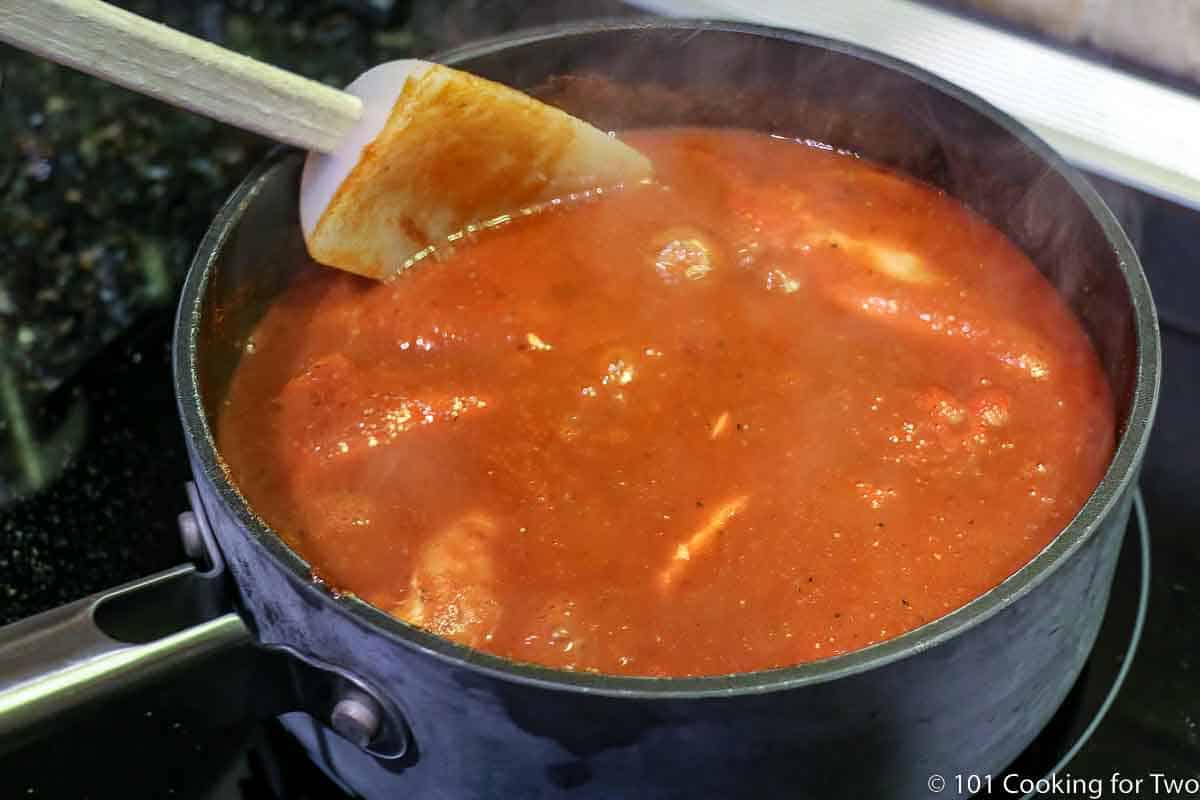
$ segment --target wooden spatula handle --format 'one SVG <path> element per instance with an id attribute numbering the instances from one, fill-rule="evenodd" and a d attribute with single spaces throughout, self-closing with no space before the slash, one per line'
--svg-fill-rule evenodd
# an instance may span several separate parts
<path id="1" fill-rule="evenodd" d="M 96 0 L 3 0 L 0 4 L 0 40 L 144 94 L 288 144 L 323 152 L 331 151 L 362 115 L 362 103 L 357 97 L 225 49 Z"/>

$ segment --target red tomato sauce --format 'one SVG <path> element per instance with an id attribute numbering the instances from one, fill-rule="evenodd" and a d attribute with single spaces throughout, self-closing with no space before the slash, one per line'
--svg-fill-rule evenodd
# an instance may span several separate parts
<path id="1" fill-rule="evenodd" d="M 308 266 L 257 326 L 220 415 L 217 438 L 231 476 L 252 506 L 332 586 L 444 637 L 511 659 L 568 669 L 651 676 L 711 675 L 771 668 L 833 656 L 896 636 L 968 603 L 1026 564 L 1067 524 L 1098 482 L 1112 454 L 1115 424 L 1109 389 L 1087 337 L 1055 291 L 1015 246 L 949 196 L 856 157 L 748 132 L 682 129 L 634 132 L 626 137 L 656 162 L 657 180 L 514 220 L 478 235 L 387 285 Z"/>

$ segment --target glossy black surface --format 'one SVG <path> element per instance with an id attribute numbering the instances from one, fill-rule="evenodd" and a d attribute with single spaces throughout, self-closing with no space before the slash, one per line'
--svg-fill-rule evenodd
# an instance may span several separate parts
<path id="1" fill-rule="evenodd" d="M 29 416 L 42 439 L 62 430 L 74 397 L 86 404 L 88 425 L 64 473 L 34 497 L 0 506 L 0 617 L 10 620 L 174 563 L 183 557 L 176 543 L 174 516 L 186 503 L 182 488 L 187 469 L 172 398 L 167 352 L 171 312 L 168 301 L 139 305 L 103 334 L 118 339 L 106 348 L 82 336 L 79 353 L 64 355 L 74 377 L 30 402 Z M 1200 436 L 1200 276 L 1193 266 L 1200 247 L 1200 219 L 1190 213 L 1138 195 L 1123 195 L 1123 215 L 1139 246 L 1165 320 L 1163 396 L 1142 480 L 1152 524 L 1155 570 L 1147 632 L 1127 685 L 1099 731 L 1070 765 L 1072 775 L 1192 775 L 1200 771 L 1200 700 L 1195 669 L 1200 635 L 1200 548 L 1193 533 L 1200 508 L 1200 456 L 1194 447 Z M 265 734 L 212 727 L 216 710 L 202 707 L 179 716 L 178 698 L 147 696 L 104 709 L 100 722 L 65 724 L 40 753 L 25 750 L 0 763 L 6 786 L 44 797 L 106 797 L 123 788 L 129 796 L 326 797 L 324 785 L 285 740 L 283 770 L 292 782 L 284 795 L 254 777 L 222 794 L 203 788 L 216 780 L 226 753 L 254 753 L 239 737 Z M 97 192 L 125 180 L 127 204 L 108 218 L 114 230 L 133 237 L 151 231 L 166 238 L 167 267 L 174 281 L 217 202 L 243 172 L 253 153 L 222 169 L 206 204 L 173 197 L 170 216 L 155 215 L 166 201 L 151 190 L 159 171 L 144 174 L 116 169 L 94 185 Z M 140 103 L 85 78 L 76 83 L 5 52 L 6 94 L 2 112 L 8 130 L 35 128 L 28 116 L 46 113 L 52 94 L 36 94 L 49 84 L 74 97 L 96 94 L 106 103 Z M 95 242 L 85 230 L 73 229 L 66 240 L 31 241 L 24 250 L 0 249 L 0 280 L 8 281 L 19 260 L 47 267 L 61 248 L 80 255 Z M 325 35 L 344 36 L 322 50 L 337 53 L 343 75 L 372 51 L 353 18 L 324 4 L 335 23 L 323 22 Z M 33 185 L 33 217 L 73 219 L 76 213 L 66 185 L 40 195 Z M 229 5 L 228 15 L 252 26 L 276 27 L 292 10 L 278 8 L 257 17 L 246 3 L 197 3 L 195 8 Z M 165 128 L 152 134 L 203 142 L 180 112 L 163 111 Z M 23 302 L 0 303 L 6 345 L 19 344 Z M 28 165 L 4 151 L 5 225 L 24 196 L 14 198 L 11 173 Z M 314 40 L 275 35 L 262 41 L 299 63 Z M 11 93 L 13 70 L 33 70 L 19 101 Z M 186 155 L 168 152 L 162 156 L 177 170 L 189 169 Z M 1096 659 L 1120 659 L 1119 647 L 1097 650 Z M 319 33 L 316 11 L 299 22 Z M 1113 602 L 1132 588 L 1118 581 Z M 216 664 L 207 679 L 219 681 L 223 665 Z M 77 759 L 91 768 L 62 770 Z M 16 459 L 5 450 L 5 476 Z M 147 100 L 140 113 L 159 113 Z M 106 154 L 122 154 L 120 140 Z M 52 291 L 38 302 L 55 303 Z"/>

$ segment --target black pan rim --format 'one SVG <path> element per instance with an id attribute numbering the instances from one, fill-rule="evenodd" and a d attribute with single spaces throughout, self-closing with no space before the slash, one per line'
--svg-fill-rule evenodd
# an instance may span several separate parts
<path id="1" fill-rule="evenodd" d="M 1032 560 L 993 589 L 952 612 L 893 639 L 841 655 L 789 667 L 728 675 L 681 678 L 628 677 L 567 671 L 507 660 L 459 645 L 409 625 L 352 596 L 335 596 L 312 579 L 311 566 L 255 515 L 223 470 L 201 401 L 197 371 L 198 337 L 209 273 L 235 223 L 273 172 L 300 154 L 288 148 L 277 148 L 249 174 L 221 209 L 200 244 L 184 285 L 174 327 L 173 364 L 178 405 L 185 432 L 205 477 L 247 531 L 303 590 L 337 605 L 362 626 L 452 666 L 543 689 L 617 697 L 671 700 L 769 693 L 833 681 L 875 669 L 933 648 L 984 622 L 1037 587 L 1084 545 L 1123 502 L 1127 504 L 1147 445 L 1157 405 L 1161 367 L 1161 344 L 1153 299 L 1136 253 L 1114 216 L 1087 180 L 1028 128 L 980 98 L 916 66 L 855 45 L 795 31 L 757 25 L 705 20 L 634 19 L 542 27 L 484 40 L 433 57 L 449 64 L 540 41 L 611 33 L 672 32 L 689 37 L 709 32 L 773 38 L 849 55 L 900 72 L 955 99 L 1005 129 L 1069 184 L 1101 227 L 1118 261 L 1131 300 L 1136 330 L 1137 365 L 1129 415 L 1106 474 L 1070 523 Z"/>

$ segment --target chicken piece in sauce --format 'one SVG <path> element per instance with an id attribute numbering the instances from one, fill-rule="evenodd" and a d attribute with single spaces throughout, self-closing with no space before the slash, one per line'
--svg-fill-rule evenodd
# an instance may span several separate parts
<path id="1" fill-rule="evenodd" d="M 998 584 L 1045 547 L 1088 497 L 1111 457 L 1115 431 L 1111 395 L 1089 338 L 1051 286 L 1014 245 L 946 194 L 851 155 L 745 132 L 680 129 L 628 133 L 624 138 L 654 160 L 656 180 L 489 229 L 389 285 L 328 272 L 306 272 L 266 315 L 235 378 L 217 436 L 233 477 L 254 508 L 312 563 L 321 578 L 439 636 L 497 655 L 559 668 L 649 676 L 713 675 L 778 667 L 848 652 L 903 633 L 959 607 Z"/>

